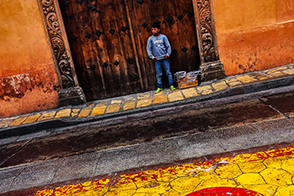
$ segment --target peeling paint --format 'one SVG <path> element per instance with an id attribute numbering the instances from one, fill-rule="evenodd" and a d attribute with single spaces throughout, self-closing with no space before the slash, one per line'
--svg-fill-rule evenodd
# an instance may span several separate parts
<path id="1" fill-rule="evenodd" d="M 0 100 L 9 101 L 11 97 L 12 98 L 22 98 L 25 94 L 27 91 L 31 91 L 35 88 L 37 87 L 41 87 L 44 93 L 51 93 L 52 91 L 56 91 L 59 89 L 59 85 L 55 82 L 56 80 L 54 76 L 50 73 L 45 70 L 43 71 L 36 71 L 23 74 L 21 74 L 5 77 L 0 78 Z"/>

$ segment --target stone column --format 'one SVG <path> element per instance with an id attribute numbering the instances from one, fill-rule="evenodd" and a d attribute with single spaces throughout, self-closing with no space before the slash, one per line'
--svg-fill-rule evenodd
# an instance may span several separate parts
<path id="1" fill-rule="evenodd" d="M 49 45 L 53 58 L 61 89 L 58 93 L 59 97 L 59 106 L 76 105 L 81 104 L 86 102 L 85 96 L 82 89 L 79 85 L 71 55 L 70 49 L 67 38 L 59 5 L 58 0 L 37 0 L 41 14 L 47 38 Z"/>
<path id="2" fill-rule="evenodd" d="M 201 77 L 201 81 L 207 81 L 215 79 L 221 79 L 225 77 L 225 74 L 223 64 L 219 59 L 219 55 L 218 51 L 216 35 L 214 19 L 213 0 L 193 0 L 193 4 L 197 35 L 200 58 L 201 66 L 200 64 Z"/>

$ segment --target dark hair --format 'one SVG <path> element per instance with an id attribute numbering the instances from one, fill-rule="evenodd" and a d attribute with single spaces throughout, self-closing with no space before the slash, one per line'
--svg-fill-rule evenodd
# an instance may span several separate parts
<path id="1" fill-rule="evenodd" d="M 157 21 L 152 24 L 152 28 L 156 28 L 160 29 L 160 23 Z"/>

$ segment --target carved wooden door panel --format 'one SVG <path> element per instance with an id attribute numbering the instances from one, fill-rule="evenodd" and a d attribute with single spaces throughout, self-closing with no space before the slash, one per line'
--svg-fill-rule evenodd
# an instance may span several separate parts
<path id="1" fill-rule="evenodd" d="M 140 63 L 143 74 L 143 79 L 147 89 L 154 89 L 156 84 L 154 63 L 149 59 L 146 50 L 147 40 L 151 33 L 151 24 L 158 19 L 161 23 L 161 31 L 168 37 L 173 51 L 170 59 L 171 65 L 171 70 L 173 74 L 178 71 L 185 71 L 198 70 L 200 64 L 200 60 L 197 41 L 196 29 L 193 8 L 192 0 L 127 0 L 127 6 L 130 11 L 130 15 L 133 25 L 134 31 L 134 35 Z"/>
<path id="2" fill-rule="evenodd" d="M 156 77 L 154 63 L 148 58 L 146 50 L 147 40 L 151 33 L 151 25 L 153 21 L 160 20 L 161 24 L 162 33 L 168 36 L 173 50 L 171 58 L 171 69 L 172 73 L 183 70 L 188 71 L 198 69 L 200 62 L 198 49 L 195 23 L 193 11 L 192 0 L 59 0 L 65 26 L 67 33 L 76 70 L 80 85 L 83 89 L 88 101 L 133 93 L 156 88 Z"/>
<path id="3" fill-rule="evenodd" d="M 61 0 L 59 1 L 66 29 L 70 44 L 72 54 L 80 84 L 83 89 L 88 101 L 127 94 L 142 91 L 143 85 L 135 59 L 135 56 L 126 10 L 125 0 L 101 0 L 97 1 L 81 0 L 69 0 L 67 1 Z"/>

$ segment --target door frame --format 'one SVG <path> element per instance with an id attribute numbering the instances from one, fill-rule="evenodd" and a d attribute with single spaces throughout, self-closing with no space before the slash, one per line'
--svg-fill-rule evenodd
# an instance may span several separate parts
<path id="1" fill-rule="evenodd" d="M 199 50 L 200 59 L 201 65 L 200 64 L 201 78 L 202 81 L 207 81 L 217 79 L 221 79 L 225 77 L 225 73 L 223 63 L 220 61 L 219 56 L 217 41 L 215 26 L 214 8 L 213 4 L 213 0 L 192 0 L 193 4 L 194 14 L 196 26 L 196 30 Z"/>
<path id="2" fill-rule="evenodd" d="M 59 102 L 60 106 L 71 105 L 77 105 L 86 102 L 85 96 L 82 89 L 79 85 L 77 78 L 77 76 L 72 58 L 68 40 L 58 0 L 37 0 L 38 5 L 47 39 L 53 58 L 60 86 L 59 97 Z M 225 76 L 223 65 L 219 58 L 216 34 L 213 4 L 213 0 L 192 0 L 194 12 L 194 14 L 199 51 L 200 61 L 201 80 L 205 81 L 224 78 Z"/>

